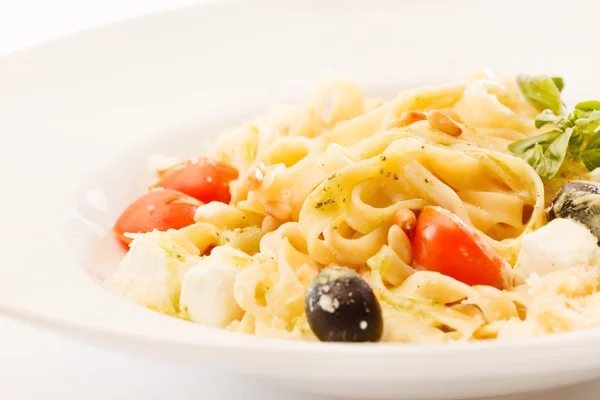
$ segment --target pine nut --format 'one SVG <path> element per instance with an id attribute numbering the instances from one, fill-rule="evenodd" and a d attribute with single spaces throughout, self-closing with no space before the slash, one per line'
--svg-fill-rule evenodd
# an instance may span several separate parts
<path id="1" fill-rule="evenodd" d="M 395 127 L 402 127 L 410 125 L 415 122 L 427 119 L 427 115 L 421 111 L 407 111 L 402 113 L 400 117 L 395 121 Z"/>
<path id="2" fill-rule="evenodd" d="M 399 226 L 394 224 L 390 228 L 388 232 L 388 245 L 406 264 L 410 265 L 412 262 L 412 250 L 411 243 L 407 235 Z"/>
<path id="3" fill-rule="evenodd" d="M 449 116 L 442 112 L 438 110 L 434 110 L 427 113 L 427 118 L 431 127 L 435 129 L 439 130 L 451 136 L 456 137 L 460 136 L 462 133 L 462 128 L 453 120 Z"/>
<path id="4" fill-rule="evenodd" d="M 247 180 L 248 184 L 248 190 L 255 190 L 259 188 L 262 184 L 264 178 L 264 174 L 263 170 L 264 166 L 261 162 L 257 167 L 251 168 L 248 172 Z"/>
<path id="5" fill-rule="evenodd" d="M 392 218 L 392 222 L 400 227 L 407 235 L 411 233 L 416 224 L 416 216 L 411 210 L 407 209 L 401 209 L 394 214 Z"/>

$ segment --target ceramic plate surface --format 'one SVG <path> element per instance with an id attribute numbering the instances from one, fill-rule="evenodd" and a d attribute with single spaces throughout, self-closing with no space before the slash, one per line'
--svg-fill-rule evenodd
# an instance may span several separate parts
<path id="1" fill-rule="evenodd" d="M 89 271 L 102 275 L 115 266 L 122 253 L 108 231 L 121 210 L 144 189 L 148 181 L 147 156 L 155 152 L 186 157 L 202 151 L 204 143 L 253 114 L 266 111 L 269 105 L 304 98 L 320 78 L 329 75 L 357 80 L 370 94 L 388 96 L 402 87 L 464 78 L 478 69 L 489 68 L 502 74 L 540 72 L 563 75 L 567 83 L 567 99 L 598 96 L 600 85 L 597 67 L 600 56 L 590 46 L 598 31 L 596 6 L 578 1 L 563 2 L 395 1 L 312 1 L 295 2 L 265 1 L 212 3 L 119 23 L 50 42 L 0 60 L 0 181 L 3 185 L 0 212 L 0 313 L 87 341 L 138 355 L 226 370 L 302 390 L 351 398 L 444 399 L 499 395 L 550 388 L 600 377 L 600 331 L 596 330 L 525 340 L 452 345 L 338 344 L 291 342 L 240 335 L 195 325 L 157 314 L 110 294 L 94 281 Z"/>

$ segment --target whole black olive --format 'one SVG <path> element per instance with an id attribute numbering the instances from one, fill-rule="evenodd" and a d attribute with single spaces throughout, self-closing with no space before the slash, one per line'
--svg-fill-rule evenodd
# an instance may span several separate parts
<path id="1" fill-rule="evenodd" d="M 546 211 L 548 221 L 558 218 L 570 218 L 579 222 L 587 226 L 590 230 L 598 239 L 600 244 L 600 185 L 592 182 L 573 181 L 565 184 L 555 195 Z"/>
<path id="2" fill-rule="evenodd" d="M 324 341 L 351 342 L 376 342 L 380 340 L 383 332 L 383 319 L 380 305 L 371 288 L 355 271 L 345 267 L 330 267 L 322 270 L 309 286 L 305 300 L 305 310 L 310 327 L 319 340 Z"/>

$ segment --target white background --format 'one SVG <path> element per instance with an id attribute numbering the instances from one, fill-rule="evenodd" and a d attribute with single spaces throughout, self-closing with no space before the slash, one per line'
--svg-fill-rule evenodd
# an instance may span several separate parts
<path id="1" fill-rule="evenodd" d="M 193 4 L 205 3 L 209 0 L 64 0 L 0 0 L 0 56 L 24 47 L 94 26 L 143 14 L 158 12 L 165 9 Z"/>
<path id="2" fill-rule="evenodd" d="M 146 400 L 173 399 L 259 399 L 316 400 L 315 396 L 295 395 L 273 388 L 261 386 L 257 383 L 205 371 L 191 370 L 184 367 L 162 364 L 112 353 L 73 342 L 35 328 L 25 326 L 0 318 L 0 400 L 69 399 L 109 399 L 113 400 L 142 398 Z M 84 1 L 66 0 L 0 0 L 0 56 L 40 42 L 93 26 L 145 13 L 156 12 L 168 8 L 204 2 L 200 0 L 91 0 Z M 564 400 L 571 397 L 568 389 L 534 398 L 548 400 Z M 588 384 L 582 388 L 580 400 L 596 398 L 597 384 Z M 528 396 L 519 399 L 535 400 Z"/>

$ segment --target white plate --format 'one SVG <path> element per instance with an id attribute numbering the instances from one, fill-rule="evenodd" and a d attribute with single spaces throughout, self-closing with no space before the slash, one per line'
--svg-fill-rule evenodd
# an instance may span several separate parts
<path id="1" fill-rule="evenodd" d="M 272 1 L 217 4 L 165 13 L 82 33 L 4 59 L 0 64 L 0 131 L 5 139 L 0 149 L 0 176 L 3 187 L 0 215 L 0 312 L 93 343 L 152 358 L 206 366 L 261 378 L 304 391 L 357 398 L 442 399 L 498 395 L 560 386 L 600 377 L 600 331 L 596 330 L 530 340 L 438 346 L 322 344 L 269 340 L 210 329 L 165 317 L 108 294 L 88 276 L 83 266 L 113 266 L 119 255 L 107 229 L 121 209 L 142 190 L 147 181 L 146 156 L 154 151 L 185 156 L 201 150 L 203 142 L 270 104 L 304 96 L 325 72 L 355 79 L 367 87 L 392 87 L 462 77 L 476 69 L 490 67 L 503 73 L 544 72 L 564 74 L 571 96 L 592 96 L 600 87 L 596 72 L 598 57 L 589 45 L 597 30 L 593 6 L 574 0 L 564 12 L 563 2 L 529 2 L 505 1 L 492 7 L 489 3 L 465 0 L 453 2 L 343 1 L 318 2 L 314 0 L 290 4 Z"/>

